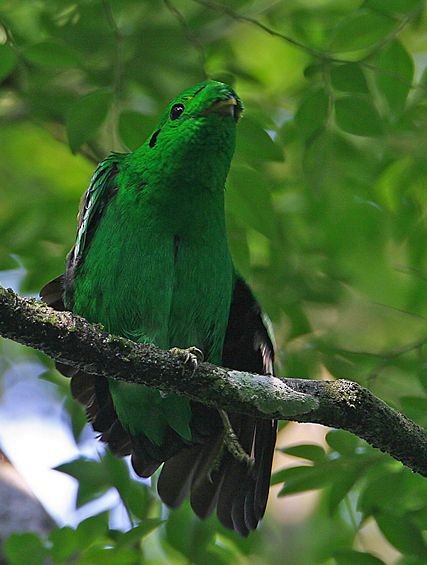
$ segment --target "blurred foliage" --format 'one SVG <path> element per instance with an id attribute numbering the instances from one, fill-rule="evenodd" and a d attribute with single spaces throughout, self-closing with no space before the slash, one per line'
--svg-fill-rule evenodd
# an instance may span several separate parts
<path id="1" fill-rule="evenodd" d="M 36 292 L 45 281 L 63 271 L 64 257 L 73 242 L 77 204 L 96 162 L 112 150 L 134 149 L 144 140 L 165 103 L 180 90 L 208 76 L 234 83 L 246 106 L 226 194 L 230 243 L 237 266 L 250 282 L 275 325 L 281 374 L 310 378 L 325 375 L 355 379 L 421 424 L 427 425 L 427 245 L 427 156 L 427 19 L 423 0 L 234 0 L 221 3 L 205 0 L 37 0 L 3 0 L 0 6 L 0 269 L 12 269 L 18 260 L 27 270 L 22 291 Z M 303 444 L 282 448 L 298 462 L 275 473 L 272 482 L 282 485 L 279 497 L 322 488 L 319 502 L 308 518 L 292 524 L 280 523 L 268 515 L 264 526 L 245 541 L 219 527 L 215 518 L 200 523 L 185 506 L 166 517 L 151 488 L 130 478 L 125 464 L 105 454 L 99 461 L 77 460 L 60 467 L 79 481 L 78 505 L 93 499 L 110 487 L 116 488 L 137 525 L 126 533 L 110 529 L 106 513 L 90 517 L 75 528 L 56 528 L 45 541 L 32 534 L 14 534 L 5 547 L 10 564 L 45 562 L 112 563 L 271 563 L 304 564 L 348 565 L 388 563 L 380 551 L 367 552 L 361 530 L 374 522 L 395 553 L 394 563 L 413 565 L 427 563 L 427 486 L 422 479 L 347 433 L 331 431 L 324 446 Z M 77 442 L 82 428 L 82 412 L 67 400 Z M 62 391 L 66 390 L 58 376 L 50 373 Z"/>

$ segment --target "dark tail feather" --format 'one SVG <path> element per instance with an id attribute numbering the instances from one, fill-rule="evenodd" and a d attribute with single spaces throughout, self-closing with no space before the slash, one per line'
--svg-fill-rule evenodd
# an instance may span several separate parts
<path id="1" fill-rule="evenodd" d="M 204 452 L 204 446 L 199 445 L 185 449 L 167 461 L 165 463 L 160 474 L 157 486 L 159 494 L 163 502 L 172 508 L 178 507 L 183 501 L 190 491 L 190 486 L 195 472 Z"/>
<path id="2" fill-rule="evenodd" d="M 255 441 L 255 459 L 259 464 L 256 469 L 256 484 L 254 496 L 254 503 L 255 517 L 259 520 L 264 516 L 268 498 L 270 483 L 272 462 L 274 454 L 277 431 L 277 421 L 273 420 L 263 420 L 257 422 Z"/>
<path id="3" fill-rule="evenodd" d="M 64 275 L 60 275 L 54 279 L 49 282 L 41 289 L 40 294 L 41 299 L 48 305 L 56 310 L 61 311 L 66 310 L 63 302 L 64 284 Z"/>
<path id="4" fill-rule="evenodd" d="M 236 531 L 246 537 L 252 529 L 256 528 L 265 511 L 270 481 L 271 465 L 276 435 L 276 427 L 275 422 L 254 419 L 233 415 L 232 425 L 244 450 L 256 459 L 253 467 L 236 460 L 226 450 L 221 456 L 222 444 L 222 433 L 210 438 L 203 446 L 194 446 L 181 451 L 165 463 L 161 472 L 158 483 L 158 492 L 163 502 L 172 508 L 176 508 L 190 493 L 190 502 L 195 513 L 202 519 L 210 515 L 216 506 L 218 518 L 225 527 Z"/>

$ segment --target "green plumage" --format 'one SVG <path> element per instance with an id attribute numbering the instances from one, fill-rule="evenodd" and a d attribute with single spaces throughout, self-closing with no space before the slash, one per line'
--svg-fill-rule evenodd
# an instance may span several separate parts
<path id="1" fill-rule="evenodd" d="M 76 244 L 69 256 L 63 298 L 65 307 L 93 322 L 101 323 L 107 331 L 144 343 L 152 343 L 164 349 L 198 347 L 208 362 L 261 372 L 271 371 L 272 349 L 253 297 L 234 272 L 227 242 L 224 213 L 224 187 L 234 150 L 236 125 L 242 108 L 240 100 L 229 86 L 215 81 L 207 81 L 185 91 L 171 102 L 151 137 L 133 153 L 112 155 L 100 164 L 93 177 L 81 208 Z M 194 465 L 181 477 L 184 483 L 199 471 L 199 486 L 204 482 L 206 492 L 215 484 L 211 476 L 223 454 L 221 425 L 217 413 L 176 395 L 164 395 L 147 387 L 110 380 L 107 387 L 102 379 L 93 381 L 70 371 L 74 395 L 86 403 L 94 426 L 115 451 L 121 454 L 132 452 L 133 465 L 142 476 L 149 476 L 164 460 L 168 462 L 161 478 L 163 498 L 173 506 L 179 503 L 187 487 L 177 483 L 171 490 L 170 485 L 183 470 L 180 453 Z M 249 453 L 258 450 L 260 462 L 262 434 L 266 436 L 268 456 L 258 471 L 263 478 L 262 496 L 256 491 L 257 477 L 248 467 L 237 467 L 228 454 L 223 457 L 215 489 L 207 502 L 201 502 L 200 493 L 191 499 L 198 515 L 208 515 L 219 495 L 227 466 L 253 482 L 246 489 L 252 505 L 252 518 L 222 518 L 218 501 L 218 513 L 224 524 L 245 534 L 254 527 L 264 512 L 276 426 L 262 427 L 257 441 L 256 422 L 237 417 L 235 427 L 243 446 Z M 248 328 L 240 330 L 238 322 L 247 316 Z M 45 300 L 53 304 L 54 300 L 48 294 L 52 287 L 44 289 Z M 256 510 L 256 496 L 261 499 Z M 176 470 L 171 473 L 175 458 Z M 202 461 L 207 466 L 201 471 Z"/>

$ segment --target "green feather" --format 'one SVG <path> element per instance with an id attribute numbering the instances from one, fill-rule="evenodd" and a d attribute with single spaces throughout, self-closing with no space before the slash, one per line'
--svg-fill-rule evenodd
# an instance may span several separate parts
<path id="1" fill-rule="evenodd" d="M 109 332 L 164 348 L 197 346 L 204 352 L 205 360 L 220 364 L 231 299 L 234 273 L 227 243 L 224 214 L 224 187 L 234 149 L 236 123 L 242 104 L 228 85 L 214 81 L 206 81 L 182 93 L 171 102 L 150 137 L 133 153 L 111 156 L 100 164 L 89 187 L 80 216 L 80 225 L 75 250 L 70 254 L 68 272 L 69 282 L 65 296 L 66 306 L 91 321 L 102 323 Z M 169 426 L 185 440 L 192 440 L 190 401 L 175 395 L 166 396 L 145 387 L 110 381 L 109 386 L 117 414 L 123 426 L 133 435 L 143 434 L 158 447 L 163 443 Z"/>

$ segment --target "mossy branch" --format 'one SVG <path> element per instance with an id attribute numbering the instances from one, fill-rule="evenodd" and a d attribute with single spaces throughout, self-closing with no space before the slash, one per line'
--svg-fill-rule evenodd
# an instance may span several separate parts
<path id="1" fill-rule="evenodd" d="M 350 431 L 422 475 L 427 476 L 427 431 L 389 406 L 357 383 L 346 380 L 326 381 L 290 378 L 282 379 L 220 368 L 207 363 L 201 363 L 195 373 L 176 356 L 150 345 L 144 345 L 105 333 L 102 328 L 68 312 L 57 312 L 38 300 L 22 298 L 9 289 L 0 288 L 0 335 L 44 352 L 53 359 L 78 368 L 89 373 L 154 387 L 163 391 L 175 392 L 219 409 L 265 418 L 272 418 L 317 423 Z"/>

